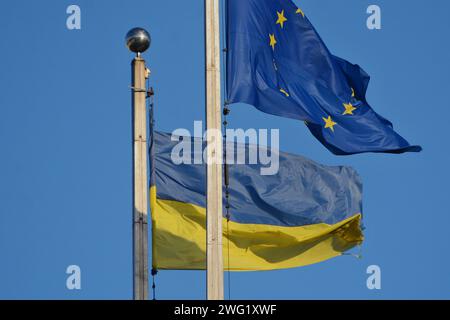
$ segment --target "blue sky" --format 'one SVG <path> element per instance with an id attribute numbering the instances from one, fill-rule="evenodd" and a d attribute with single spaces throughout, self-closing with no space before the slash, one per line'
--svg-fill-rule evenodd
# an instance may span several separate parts
<path id="1" fill-rule="evenodd" d="M 132 0 L 24 1 L 2 1 L 0 13 L 0 33 L 2 41 L 0 62 L 0 299 L 128 299 L 132 298 L 130 63 L 133 55 L 124 47 L 124 35 L 133 26 L 147 27 L 153 38 L 152 48 L 144 55 L 152 71 L 151 84 L 155 88 L 157 130 L 169 131 L 178 128 L 193 129 L 193 121 L 204 119 L 204 78 L 203 1 L 170 1 Z M 315 140 L 302 123 L 261 113 L 248 105 L 235 105 L 230 119 L 231 126 L 245 128 L 280 128 L 281 149 L 300 154 L 322 163 L 351 165 L 358 170 L 364 181 L 365 242 L 362 248 L 363 259 L 345 256 L 299 269 L 265 272 L 231 274 L 231 293 L 233 299 L 383 299 L 450 298 L 450 256 L 448 252 L 450 212 L 447 204 L 450 154 L 447 148 L 450 82 L 448 2 L 419 0 L 401 1 L 375 0 L 304 0 L 295 2 L 303 9 L 333 53 L 362 66 L 372 77 L 367 99 L 375 110 L 393 122 L 397 131 L 412 143 L 424 146 L 423 153 L 398 155 L 368 154 L 344 157 L 334 156 Z M 203 299 L 205 295 L 205 272 L 161 271 L 157 277 L 157 294 L 159 299 Z M 71 4 L 80 5 L 82 13 L 82 30 L 69 31 L 66 27 L 66 7 Z M 366 29 L 366 8 L 371 4 L 380 5 L 382 12 L 382 30 L 373 31 Z M 66 267 L 73 264 L 80 265 L 82 274 L 82 289 L 77 291 L 66 290 Z M 382 269 L 382 290 L 372 291 L 366 288 L 366 268 L 374 263 Z"/>

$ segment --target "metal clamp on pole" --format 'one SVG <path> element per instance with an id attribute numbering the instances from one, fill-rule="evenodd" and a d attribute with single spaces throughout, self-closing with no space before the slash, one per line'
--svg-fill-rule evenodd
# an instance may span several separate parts
<path id="1" fill-rule="evenodd" d="M 130 86 L 130 89 L 134 92 L 142 92 L 147 93 L 147 89 L 143 88 L 137 88 L 133 86 Z"/>

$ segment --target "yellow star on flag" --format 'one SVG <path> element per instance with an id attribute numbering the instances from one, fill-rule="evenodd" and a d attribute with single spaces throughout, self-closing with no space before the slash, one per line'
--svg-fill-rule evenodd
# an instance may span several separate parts
<path id="1" fill-rule="evenodd" d="M 304 19 L 305 15 L 303 11 L 299 8 L 296 10 L 296 14 L 301 14 Z"/>
<path id="2" fill-rule="evenodd" d="M 280 93 L 281 92 L 287 96 L 285 97 L 289 97 L 290 96 L 288 92 L 286 90 L 282 89 L 280 89 Z"/>
<path id="3" fill-rule="evenodd" d="M 275 47 L 275 46 L 277 43 L 276 38 L 275 40 L 275 35 L 273 34 L 269 34 L 270 40 L 270 45 L 274 51 Z"/>
<path id="4" fill-rule="evenodd" d="M 328 118 L 324 118 L 323 116 L 323 119 L 325 123 L 325 128 L 328 129 L 326 128 L 332 129 L 330 130 L 334 132 L 334 126 L 338 124 L 332 120 L 331 116 L 328 116 Z"/>
<path id="5" fill-rule="evenodd" d="M 351 88 L 352 92 L 352 97 L 355 97 L 355 92 L 353 88 Z"/>
<path id="6" fill-rule="evenodd" d="M 343 115 L 353 115 L 353 111 L 354 111 L 358 108 L 356 108 L 350 103 L 344 103 L 343 106 L 345 107 L 345 111 L 344 111 Z"/>
<path id="7" fill-rule="evenodd" d="M 277 20 L 276 24 L 280 24 L 282 29 L 284 25 L 284 24 L 287 20 L 287 17 L 286 19 L 284 15 L 284 11 L 283 9 L 281 13 L 277 11 L 278 20 Z"/>

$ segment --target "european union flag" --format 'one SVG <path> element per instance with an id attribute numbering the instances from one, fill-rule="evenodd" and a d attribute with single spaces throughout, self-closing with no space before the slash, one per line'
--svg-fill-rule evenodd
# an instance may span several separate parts
<path id="1" fill-rule="evenodd" d="M 422 151 L 420 146 L 412 146 L 402 137 L 394 131 L 392 123 L 377 114 L 368 104 L 365 97 L 370 77 L 361 68 L 331 54 L 302 10 L 289 0 L 228 0 L 227 11 L 227 87 L 229 103 L 245 102 L 252 105 L 264 112 L 284 117 L 303 120 L 316 138 L 334 154 L 343 155 L 367 152 L 380 152 L 397 153 Z"/>

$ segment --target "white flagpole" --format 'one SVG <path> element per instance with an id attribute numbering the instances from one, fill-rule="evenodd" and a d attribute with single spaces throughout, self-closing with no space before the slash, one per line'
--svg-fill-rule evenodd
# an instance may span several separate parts
<path id="1" fill-rule="evenodd" d="M 147 153 L 146 106 L 146 93 L 136 90 L 133 94 L 133 108 L 134 120 L 133 118 L 134 144 L 133 148 L 134 160 L 134 223 L 134 299 L 139 300 L 148 300 L 148 229 L 147 214 L 148 210 L 147 159 Z M 133 61 L 133 88 L 145 88 L 145 62 L 141 57 L 136 57 Z"/>
<path id="2" fill-rule="evenodd" d="M 205 24 L 206 34 L 205 38 L 206 46 L 206 110 L 207 148 L 207 196 L 206 200 L 207 214 L 207 300 L 223 300 L 224 296 L 223 279 L 222 229 L 222 153 L 221 114 L 221 92 L 220 59 L 219 0 L 205 0 Z"/>
<path id="3" fill-rule="evenodd" d="M 126 42 L 129 49 L 137 54 L 132 63 L 132 114 L 133 136 L 133 270 L 133 298 L 136 300 L 148 300 L 148 189 L 147 164 L 147 154 L 148 150 L 147 141 L 147 122 L 146 103 L 147 91 L 145 82 L 146 78 L 146 70 L 145 61 L 140 54 L 148 49 L 151 41 L 150 36 L 147 31 L 141 28 L 134 28 L 127 33 Z"/>

